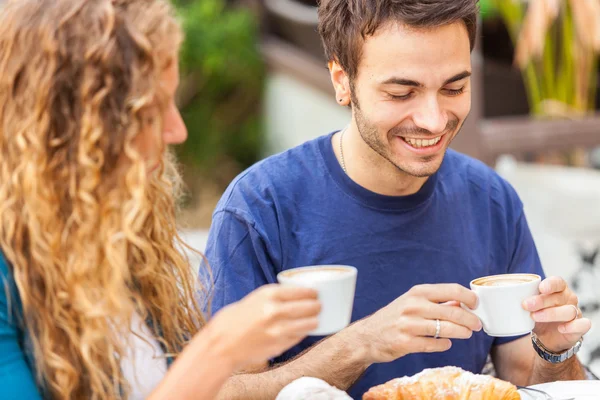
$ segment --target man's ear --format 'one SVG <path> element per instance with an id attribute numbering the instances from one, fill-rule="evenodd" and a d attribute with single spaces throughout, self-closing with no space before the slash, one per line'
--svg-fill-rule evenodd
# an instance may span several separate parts
<path id="1" fill-rule="evenodd" d="M 341 66 L 337 61 L 331 60 L 333 61 L 329 61 L 328 66 L 333 86 L 335 91 L 337 103 L 343 106 L 348 106 L 351 102 L 351 97 L 349 77 Z"/>

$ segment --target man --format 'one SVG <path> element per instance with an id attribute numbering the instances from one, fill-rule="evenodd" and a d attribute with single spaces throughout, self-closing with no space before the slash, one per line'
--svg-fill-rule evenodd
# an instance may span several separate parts
<path id="1" fill-rule="evenodd" d="M 257 287 L 275 281 L 277 272 L 299 266 L 321 264 L 346 264 L 359 268 L 353 319 L 354 325 L 316 344 L 322 338 L 310 338 L 280 357 L 269 371 L 232 377 L 221 398 L 272 399 L 284 385 L 301 376 L 319 377 L 359 398 L 370 387 L 396 377 L 415 374 L 425 368 L 455 365 L 479 374 L 490 353 L 499 377 L 522 385 L 559 379 L 582 379 L 586 375 L 575 356 L 553 365 L 536 354 L 530 337 L 493 338 L 482 332 L 479 320 L 456 304 L 461 302 L 474 309 L 477 296 L 466 288 L 472 279 L 486 275 L 522 272 L 544 275 L 518 196 L 506 182 L 482 164 L 448 149 L 470 111 L 470 55 L 476 35 L 476 0 L 328 0 L 319 7 L 320 30 L 338 103 L 353 108 L 349 127 L 258 163 L 236 179 L 224 195 L 215 212 L 206 254 L 214 272 L 213 312 L 240 298 Z M 539 285 L 542 294 L 523 304 L 536 321 L 535 334 L 548 350 L 561 354 L 575 347 L 591 325 L 577 310 L 577 298 L 560 278 L 548 278 Z"/>

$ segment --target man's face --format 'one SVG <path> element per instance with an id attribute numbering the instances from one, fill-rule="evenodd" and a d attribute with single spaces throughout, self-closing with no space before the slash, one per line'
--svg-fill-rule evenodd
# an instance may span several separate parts
<path id="1" fill-rule="evenodd" d="M 446 150 L 460 129 L 470 110 L 471 102 L 469 75 L 471 71 L 470 44 L 466 28 L 462 22 L 431 29 L 417 29 L 390 23 L 380 28 L 375 35 L 367 38 L 362 47 L 362 56 L 358 69 L 358 73 L 351 86 L 354 117 L 363 140 L 376 152 L 406 174 L 417 177 L 426 177 L 435 173 L 440 167 Z"/>

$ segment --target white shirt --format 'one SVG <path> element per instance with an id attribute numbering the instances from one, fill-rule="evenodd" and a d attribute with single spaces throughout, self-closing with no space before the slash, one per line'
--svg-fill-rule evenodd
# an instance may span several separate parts
<path id="1" fill-rule="evenodd" d="M 143 321 L 138 313 L 133 313 L 131 329 L 132 332 L 128 338 L 128 344 L 126 353 L 121 361 L 121 369 L 125 379 L 127 380 L 131 387 L 130 400 L 142 400 L 147 398 L 165 376 L 167 371 L 167 362 L 163 351 L 158 341 L 154 336 L 146 323 Z"/>

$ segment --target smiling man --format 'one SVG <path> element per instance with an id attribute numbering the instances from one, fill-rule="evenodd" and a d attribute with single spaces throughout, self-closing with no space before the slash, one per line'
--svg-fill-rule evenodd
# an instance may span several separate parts
<path id="1" fill-rule="evenodd" d="M 274 361 L 272 368 L 262 373 L 234 376 L 224 390 L 222 399 L 273 399 L 279 389 L 298 376 L 319 377 L 359 398 L 370 387 L 396 377 L 414 374 L 426 368 L 454 365 L 479 374 L 490 353 L 500 377 L 521 385 L 559 379 L 582 379 L 585 375 L 574 353 L 591 324 L 577 310 L 577 300 L 561 278 L 544 279 L 539 289 L 543 293 L 524 304 L 536 321 L 534 342 L 530 337 L 492 338 L 481 331 L 480 320 L 456 305 L 458 301 L 474 308 L 478 299 L 467 287 L 472 279 L 487 275 L 522 272 L 544 275 L 518 196 L 506 182 L 484 165 L 448 148 L 471 110 L 470 54 L 476 37 L 476 0 L 328 0 L 319 7 L 320 28 L 338 104 L 352 108 L 352 119 L 347 127 L 260 162 L 239 176 L 225 193 L 215 212 L 206 254 L 214 273 L 213 312 L 241 298 L 258 286 L 276 281 L 277 272 L 295 267 L 319 264 L 346 264 L 359 268 L 352 326 L 327 339 L 309 338 Z M 541 358 L 557 354 L 554 364 Z"/>

